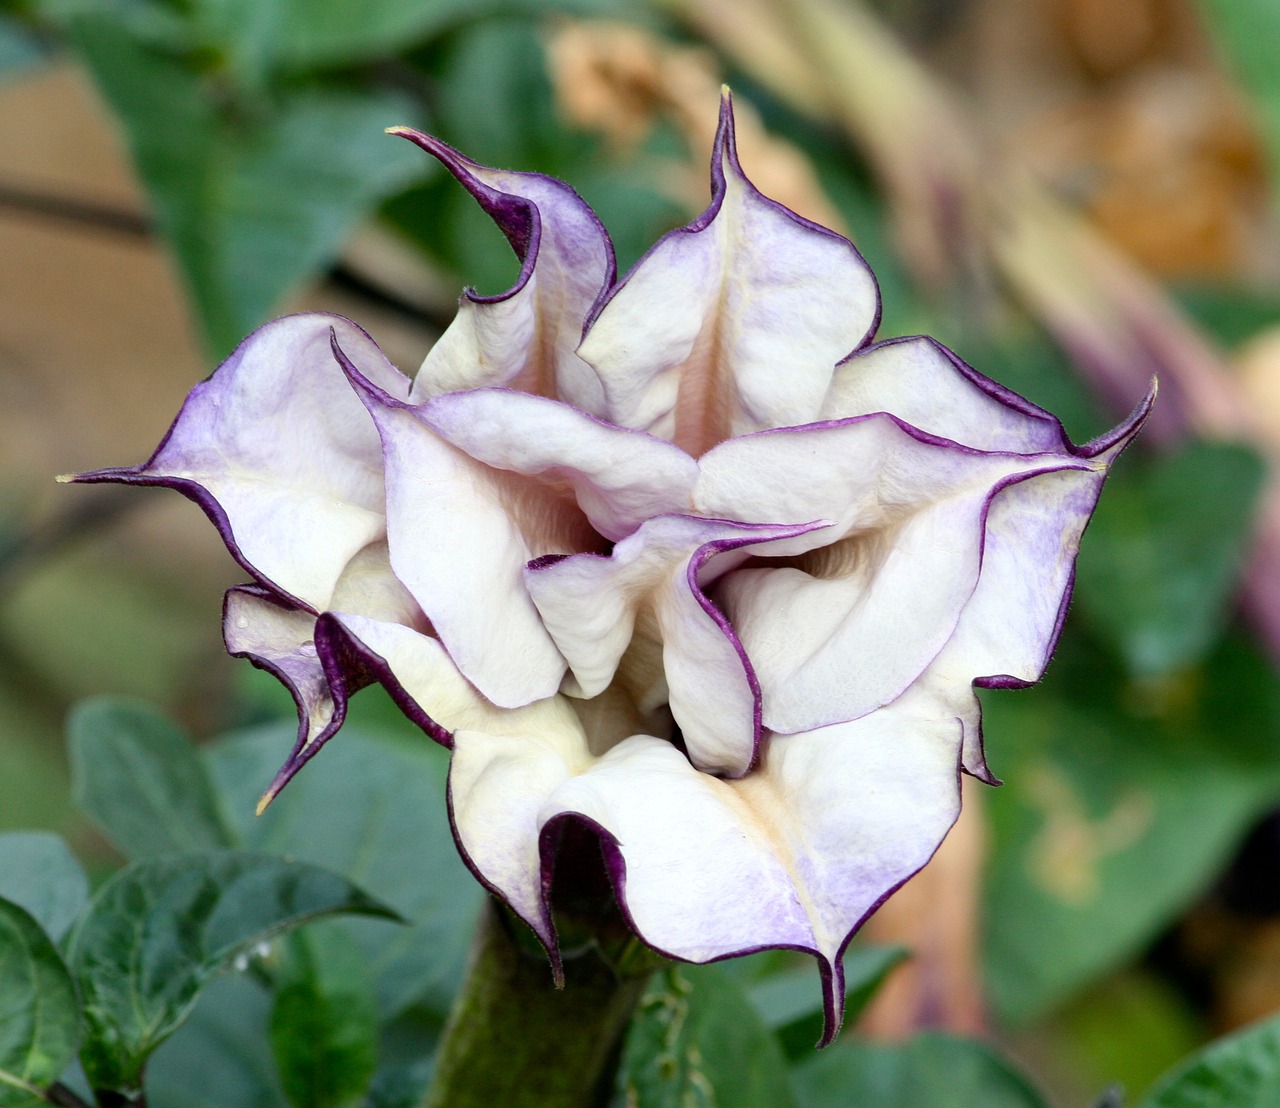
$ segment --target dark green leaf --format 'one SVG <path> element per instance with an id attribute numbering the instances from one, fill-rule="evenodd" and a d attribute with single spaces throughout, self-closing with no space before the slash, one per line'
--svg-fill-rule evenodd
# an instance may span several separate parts
<path id="1" fill-rule="evenodd" d="M 61 837 L 47 832 L 13 832 L 0 834 L 0 896 L 22 907 L 33 916 L 56 942 L 68 931 L 88 899 L 88 882 L 84 871 Z"/>
<path id="2" fill-rule="evenodd" d="M 628 1105 L 638 1108 L 784 1108 L 794 1104 L 784 1057 L 776 1039 L 769 1031 L 731 975 L 719 966 L 680 966 L 661 972 L 646 993 L 628 1034 L 619 1078 Z"/>
<path id="3" fill-rule="evenodd" d="M 1005 1020 L 1021 1023 L 1041 1015 L 1138 951 L 1213 880 L 1252 821 L 1280 796 L 1280 775 L 1270 738 L 1280 724 L 1280 682 L 1255 650 L 1231 641 L 1209 659 L 1203 671 L 1143 686 L 1120 685 L 1106 653 L 1070 627 L 1044 685 L 1034 691 L 985 694 L 988 754 L 1007 787 L 987 794 L 994 849 L 988 873 L 985 905 L 987 982 L 995 1007 Z"/>
<path id="4" fill-rule="evenodd" d="M 929 1034 L 917 1037 L 902 1045 L 880 1045 L 845 1039 L 812 1057 L 793 1071 L 800 1108 L 925 1108 L 978 1108 L 1046 1108 L 1046 1103 L 1026 1079 L 984 1045 L 966 1040 Z"/>
<path id="5" fill-rule="evenodd" d="M 175 724 L 144 703 L 103 697 L 82 703 L 72 712 L 67 729 L 76 802 L 128 857 L 135 859 L 169 852 L 220 849 L 234 844 L 220 814 L 208 774 L 193 744 Z"/>
<path id="6" fill-rule="evenodd" d="M 225 104 L 226 91 L 185 62 L 130 35 L 123 23 L 109 14 L 83 15 L 72 22 L 74 38 L 103 94 L 122 123 L 161 231 L 172 245 L 214 352 L 225 355 L 246 332 L 263 320 L 282 295 L 333 259 L 350 230 L 383 198 L 425 171 L 426 159 L 407 143 L 382 134 L 389 125 L 412 122 L 410 107 L 397 95 L 305 86 L 250 103 Z"/>
<path id="7" fill-rule="evenodd" d="M 202 989 L 243 954 L 282 931 L 316 918 L 343 912 L 388 916 L 389 910 L 338 875 L 307 864 L 247 852 L 212 852 L 186 855 L 168 855 L 132 863 L 101 887 L 70 939 L 70 959 L 84 1001 L 88 1035 L 81 1057 L 94 1088 L 138 1089 L 147 1056 L 185 1020 Z"/>
<path id="8" fill-rule="evenodd" d="M 1271 1108 L 1280 1103 L 1280 1020 L 1272 1019 L 1215 1042 L 1159 1082 L 1141 1102 L 1141 1108 Z"/>
<path id="9" fill-rule="evenodd" d="M 396 52 L 425 41 L 460 24 L 513 12 L 543 17 L 555 9 L 570 15 L 638 14 L 622 0 L 493 0 L 418 0 L 412 4 L 399 0 L 283 0 L 278 50 L 282 60 L 301 66 L 347 63 Z"/>
<path id="10" fill-rule="evenodd" d="M 146 1073 L 148 1104 L 155 1108 L 284 1108 L 289 1104 L 282 1090 L 269 1047 L 268 1023 L 271 1000 L 265 988 L 247 976 L 229 975 L 216 981 L 203 991 L 187 1022 L 153 1054 Z"/>
<path id="11" fill-rule="evenodd" d="M 75 1056 L 80 1037 L 79 1006 L 71 976 L 48 935 L 28 912 L 8 900 L 0 900 L 0 1102 L 8 1108 L 27 1108 L 44 1102 L 34 1093 L 56 1082 Z"/>
<path id="12" fill-rule="evenodd" d="M 360 949 L 344 929 L 322 925 L 290 936 L 282 945 L 282 962 L 276 975 L 275 1000 L 270 1023 L 271 1041 L 282 1082 L 292 1104 L 300 1108 L 353 1108 L 363 1103 L 376 1066 L 378 1029 L 372 981 Z"/>
<path id="13" fill-rule="evenodd" d="M 377 921 L 348 921 L 344 924 L 356 935 L 376 977 L 380 1011 L 385 1019 L 419 999 L 442 1012 L 447 1011 L 461 974 L 483 892 L 459 859 L 449 825 L 445 800 L 448 754 L 414 730 L 411 745 L 399 745 L 348 725 L 288 787 L 261 818 L 254 819 L 254 803 L 290 749 L 295 731 L 291 724 L 246 732 L 219 742 L 208 752 L 209 764 L 246 843 L 256 849 L 295 856 L 341 873 L 397 910 L 411 925 L 397 928 Z"/>
<path id="14" fill-rule="evenodd" d="M 1115 644 L 1135 674 L 1160 674 L 1196 661 L 1210 649 L 1222 633 L 1251 527 L 1253 510 L 1266 470 L 1257 454 L 1241 446 L 1201 443 L 1184 448 L 1177 456 L 1152 463 L 1144 474 L 1136 472 L 1136 459 L 1125 458 L 1107 486 L 1090 527 L 1078 562 L 1077 595 L 1080 605 L 1099 631 Z"/>

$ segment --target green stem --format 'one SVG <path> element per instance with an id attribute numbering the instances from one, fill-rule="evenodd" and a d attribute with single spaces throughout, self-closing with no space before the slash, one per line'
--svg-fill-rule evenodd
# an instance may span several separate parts
<path id="1" fill-rule="evenodd" d="M 518 925 L 492 902 L 482 914 L 466 977 L 446 1028 L 436 1062 L 435 1077 L 422 1108 L 595 1108 L 609 1104 L 624 1033 L 648 979 L 650 964 L 638 975 L 622 977 L 595 949 L 564 960 L 565 986 L 557 990 L 545 956 L 522 944 L 512 930 Z"/>

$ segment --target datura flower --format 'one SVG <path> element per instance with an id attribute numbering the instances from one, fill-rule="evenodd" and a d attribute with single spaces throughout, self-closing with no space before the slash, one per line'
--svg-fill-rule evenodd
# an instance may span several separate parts
<path id="1" fill-rule="evenodd" d="M 412 379 L 397 371 L 363 330 L 337 315 L 297 314 L 263 326 L 190 395 L 166 438 L 145 465 L 86 473 L 77 480 L 171 486 L 200 504 L 253 581 L 226 594 L 224 631 L 228 650 L 277 675 L 298 702 L 298 741 L 265 802 L 338 731 L 352 692 L 378 681 L 429 736 L 452 750 L 448 802 L 459 851 L 479 880 L 527 922 L 559 965 L 549 893 L 564 832 L 574 824 L 597 837 L 619 908 L 643 942 L 672 957 L 700 963 L 773 947 L 815 954 L 824 984 L 828 1042 L 841 1023 L 843 949 L 868 914 L 927 862 L 960 812 L 960 770 L 988 782 L 975 687 L 1023 686 L 1041 677 L 1064 619 L 1078 543 L 1110 465 L 1146 417 L 1150 396 L 1124 425 L 1082 448 L 1072 445 L 1056 418 L 978 373 L 929 337 L 875 342 L 880 300 L 873 273 L 850 242 L 760 195 L 740 168 L 727 96 L 712 157 L 712 203 L 694 222 L 665 236 L 619 281 L 607 232 L 574 190 L 545 176 L 484 168 L 424 133 L 393 129 L 436 157 L 498 224 L 523 264 L 515 286 L 496 297 L 464 292 L 458 314 Z"/>

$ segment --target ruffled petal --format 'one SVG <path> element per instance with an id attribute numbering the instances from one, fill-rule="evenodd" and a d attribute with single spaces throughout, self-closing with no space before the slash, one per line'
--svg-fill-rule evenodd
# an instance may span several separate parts
<path id="1" fill-rule="evenodd" d="M 565 671 L 565 662 L 544 627 L 523 583 L 523 567 L 529 560 L 550 553 L 570 553 L 596 548 L 600 542 L 571 497 L 515 474 L 488 467 L 435 434 L 424 407 L 412 407 L 387 395 L 364 379 L 339 349 L 338 354 L 381 435 L 387 494 L 387 532 L 392 568 L 429 618 L 459 669 L 486 697 L 501 707 L 515 708 L 554 694 Z"/>
<path id="2" fill-rule="evenodd" d="M 1058 470 L 1016 478 L 1000 487 L 990 501 L 985 519 L 982 564 L 978 584 L 960 616 L 954 634 L 930 668 L 927 686 L 946 689 L 949 697 L 959 697 L 964 686 L 1023 687 L 1038 681 L 1045 671 L 1065 621 L 1081 537 L 1099 497 L 1108 469 Z M 1106 468 L 1129 445 L 1146 419 L 1154 399 L 1153 393 L 1113 432 L 1081 451 Z M 980 706 L 973 695 L 965 718 L 964 769 L 980 779 L 994 782 L 983 753 Z"/>
<path id="3" fill-rule="evenodd" d="M 682 960 L 704 962 L 773 947 L 797 948 L 817 955 L 825 988 L 826 1043 L 838 1032 L 844 1002 L 840 955 L 859 925 L 885 898 L 928 861 L 959 813 L 959 721 L 922 712 L 920 702 L 912 696 L 861 720 L 803 734 L 769 739 L 762 765 L 748 777 L 729 782 L 697 772 L 672 745 L 643 735 L 631 738 L 553 790 L 537 818 L 544 835 L 560 819 L 578 819 L 599 832 L 619 902 L 638 934 L 655 949 Z M 550 883 L 544 860 L 543 887 Z"/>
<path id="4" fill-rule="evenodd" d="M 928 337 L 913 337 L 878 343 L 854 354 L 837 368 L 819 418 L 837 420 L 885 411 L 929 434 L 979 450 L 1023 453 L 1070 452 L 1071 447 L 1058 419 L 977 372 L 940 343 Z"/>
<path id="5" fill-rule="evenodd" d="M 605 423 L 561 403 L 516 392 L 489 389 L 440 396 L 423 407 L 422 418 L 441 438 L 490 467 L 541 478 L 544 483 L 568 484 L 594 530 L 612 541 L 623 538 L 655 515 L 686 510 L 697 475 L 697 463 L 685 453 L 662 439 Z"/>
<path id="6" fill-rule="evenodd" d="M 458 314 L 427 356 L 414 383 L 412 397 L 417 402 L 449 391 L 498 386 L 558 398 L 584 410 L 600 413 L 604 396 L 594 371 L 575 353 L 589 309 L 617 274 L 612 243 L 594 213 L 569 186 L 541 174 L 509 172 L 480 166 L 432 136 L 404 127 L 391 129 L 436 157 L 475 198 L 505 234 L 523 265 L 515 286 L 503 294 L 484 298 L 468 288 L 460 301 Z"/>
<path id="7" fill-rule="evenodd" d="M 173 487 L 198 503 L 215 523 L 233 556 L 258 580 L 299 605 L 318 611 L 328 606 L 335 583 L 354 554 L 384 534 L 382 461 L 377 432 L 331 354 L 330 334 L 337 334 L 364 376 L 392 395 L 404 395 L 410 386 L 363 330 L 339 316 L 308 314 L 280 318 L 250 335 L 210 378 L 193 389 L 169 432 L 149 462 L 133 468 L 101 470 L 75 478 L 87 482 L 108 481 Z"/>
<path id="8" fill-rule="evenodd" d="M 712 203 L 695 222 L 664 237 L 610 293 L 591 321 L 578 353 L 597 371 L 604 388 L 606 418 L 666 438 L 696 456 L 730 436 L 771 427 L 795 425 L 817 419 L 837 362 L 870 338 L 878 322 L 879 298 L 873 274 L 849 241 L 762 196 L 746 178 L 736 157 L 731 102 L 725 97 L 712 160 Z"/>
<path id="9" fill-rule="evenodd" d="M 750 504 L 766 518 L 789 522 L 825 516 L 837 522 L 831 530 L 791 539 L 789 552 L 803 555 L 787 566 L 745 568 L 724 579 L 715 595 L 746 647 L 762 684 L 764 726 L 788 734 L 858 717 L 894 700 L 911 685 L 948 641 L 980 575 L 985 509 L 997 489 L 1013 478 L 1060 468 L 1102 472 L 1106 463 L 1072 456 L 983 453 L 930 437 L 888 416 L 879 415 L 761 434 L 723 444 L 705 457 L 695 501 L 705 510 L 734 516 Z M 836 538 L 822 549 L 811 549 L 829 534 Z"/>
<path id="10" fill-rule="evenodd" d="M 760 688 L 751 664 L 733 628 L 703 590 L 752 555 L 768 554 L 772 542 L 826 525 L 822 522 L 792 528 L 742 524 L 680 516 L 652 518 L 605 557 L 583 555 L 534 562 L 525 570 L 528 588 L 547 628 L 567 660 L 575 682 L 565 690 L 585 698 L 600 695 L 613 679 L 619 663 L 637 633 L 661 640 L 669 703 L 693 765 L 706 772 L 739 777 L 755 764 L 760 734 Z"/>

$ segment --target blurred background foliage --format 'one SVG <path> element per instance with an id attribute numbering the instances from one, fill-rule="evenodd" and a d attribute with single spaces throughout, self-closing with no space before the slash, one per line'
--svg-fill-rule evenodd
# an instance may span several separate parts
<path id="1" fill-rule="evenodd" d="M 218 595 L 239 576 L 193 507 L 164 493 L 53 487 L 53 473 L 140 461 L 159 439 L 188 388 L 269 315 L 305 307 L 340 311 L 362 323 L 410 371 L 448 320 L 462 285 L 498 292 L 518 270 L 506 242 L 451 178 L 384 127 L 402 122 L 430 130 L 481 162 L 565 178 L 603 217 L 625 270 L 658 235 L 701 210 L 720 84 L 735 89 L 743 164 L 764 193 L 850 235 L 877 271 L 884 299 L 883 335 L 931 332 L 983 371 L 1059 413 L 1077 442 L 1107 429 L 1159 374 L 1162 396 L 1146 437 L 1119 465 L 1084 543 L 1070 622 L 1046 681 L 1034 691 L 986 694 L 988 756 L 1005 789 L 966 788 L 967 812 L 939 856 L 868 927 L 869 938 L 912 951 L 861 1017 L 859 1051 L 804 1061 L 796 1095 L 805 1104 L 859 1081 L 925 1105 L 935 1082 L 964 1069 L 992 1104 L 1032 1104 L 995 1055 L 953 1066 L 946 1040 L 904 1038 L 927 1029 L 990 1036 L 1062 1104 L 1082 1104 L 1113 1082 L 1138 1094 L 1196 1045 L 1280 1009 L 1280 269 L 1280 10 L 1269 0 L 126 0 L 8 0 L 0 17 L 0 828 L 60 831 L 97 874 L 120 856 L 71 806 L 62 724 L 70 703 L 91 693 L 129 693 L 154 703 L 202 735 L 257 723 L 270 729 L 219 742 L 206 759 L 245 842 L 271 836 L 289 797 L 253 826 L 250 801 L 280 757 L 289 699 L 267 679 L 220 655 Z M 416 947 L 348 937 L 369 958 L 385 1053 L 408 1028 L 437 1026 L 476 894 L 459 872 L 434 882 L 435 904 L 416 904 L 440 859 L 419 844 L 442 836 L 438 763 L 429 763 L 423 800 L 366 776 L 353 798 L 317 768 L 293 785 L 327 813 L 406 808 L 382 822 L 391 869 L 374 888 L 451 952 L 433 967 L 403 968 Z M 180 1074 L 245 1051 L 241 1076 L 273 1064 L 225 1013 L 263 1001 L 227 981 L 155 1065 L 182 1105 Z M 373 690 L 358 709 L 394 759 L 431 757 Z M 718 1028 L 752 971 L 693 979 L 696 1018 Z M 131 775 L 105 771 L 86 809 L 129 795 Z M 316 953 L 296 949 L 291 964 L 302 989 Z M 398 978 L 426 983 L 414 998 L 387 996 Z M 645 1079 L 644 1042 L 631 1043 L 633 1072 Z M 359 844 L 356 828 L 314 834 Z M 739 1021 L 735 1049 L 757 1049 Z M 343 760 L 344 737 L 320 761 Z"/>

